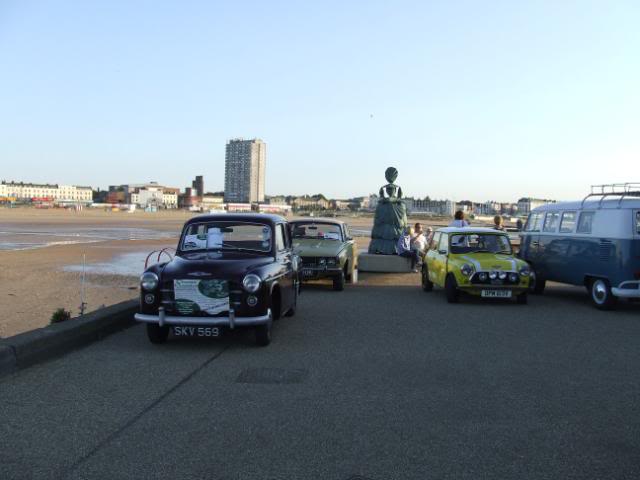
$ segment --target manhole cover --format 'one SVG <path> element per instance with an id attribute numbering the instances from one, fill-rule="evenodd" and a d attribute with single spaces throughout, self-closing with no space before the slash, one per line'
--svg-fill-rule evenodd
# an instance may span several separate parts
<path id="1" fill-rule="evenodd" d="M 304 369 L 261 368 L 247 368 L 241 372 L 236 381 L 238 383 L 269 384 L 289 384 L 302 383 L 306 378 L 308 374 L 308 370 Z"/>

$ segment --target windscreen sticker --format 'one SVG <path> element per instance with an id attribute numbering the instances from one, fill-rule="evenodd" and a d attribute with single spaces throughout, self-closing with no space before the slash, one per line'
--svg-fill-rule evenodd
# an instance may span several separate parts
<path id="1" fill-rule="evenodd" d="M 219 228 L 210 228 L 207 233 L 207 248 L 221 248 L 223 243 L 223 235 Z"/>
<path id="2" fill-rule="evenodd" d="M 328 232 L 324 234 L 324 239 L 337 240 L 340 238 L 338 233 L 332 232 Z"/>
<path id="3" fill-rule="evenodd" d="M 194 249 L 206 249 L 206 238 L 202 238 L 202 237 L 195 234 L 193 235 L 186 235 L 183 246 L 185 250 Z"/>

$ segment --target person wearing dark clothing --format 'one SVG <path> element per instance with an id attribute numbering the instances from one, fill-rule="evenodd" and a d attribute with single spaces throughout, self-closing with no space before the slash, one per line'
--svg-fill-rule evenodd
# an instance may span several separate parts
<path id="1" fill-rule="evenodd" d="M 411 262 L 411 268 L 413 272 L 417 272 L 416 265 L 419 260 L 419 255 L 417 251 L 411 248 L 411 243 L 412 229 L 408 227 L 399 238 L 396 247 L 397 254 L 402 257 L 410 258 Z"/>

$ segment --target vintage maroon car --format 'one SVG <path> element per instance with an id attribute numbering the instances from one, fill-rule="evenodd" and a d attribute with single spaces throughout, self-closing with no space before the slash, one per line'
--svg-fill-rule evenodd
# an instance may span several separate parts
<path id="1" fill-rule="evenodd" d="M 146 323 L 149 340 L 154 343 L 166 342 L 170 331 L 177 336 L 187 335 L 213 337 L 219 336 L 224 330 L 245 327 L 254 328 L 257 345 L 268 345 L 271 340 L 272 321 L 284 314 L 290 316 L 295 314 L 300 285 L 298 269 L 299 259 L 293 252 L 289 229 L 286 220 L 280 216 L 260 214 L 219 214 L 194 217 L 184 225 L 175 257 L 169 262 L 153 265 L 142 274 L 140 285 L 140 312 L 134 316 L 136 320 Z"/>

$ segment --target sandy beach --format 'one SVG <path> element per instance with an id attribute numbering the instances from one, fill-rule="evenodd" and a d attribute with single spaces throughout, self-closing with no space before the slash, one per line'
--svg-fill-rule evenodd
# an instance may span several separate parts
<path id="1" fill-rule="evenodd" d="M 5 337 L 47 325 L 53 312 L 62 307 L 76 316 L 80 311 L 83 256 L 86 263 L 84 290 L 85 312 L 93 311 L 101 307 L 137 297 L 138 278 L 143 269 L 145 256 L 150 252 L 165 247 L 175 247 L 183 223 L 194 214 L 186 211 L 138 212 L 131 213 L 96 210 L 73 211 L 56 209 L 42 210 L 23 208 L 0 209 L 0 239 L 5 249 L 0 248 L 0 310 L 3 314 L 0 318 L 0 337 Z M 365 235 L 372 227 L 372 216 L 358 217 L 342 217 L 359 236 L 355 236 L 360 248 L 367 248 L 370 239 Z M 25 249 L 9 249 L 17 246 Z"/>

